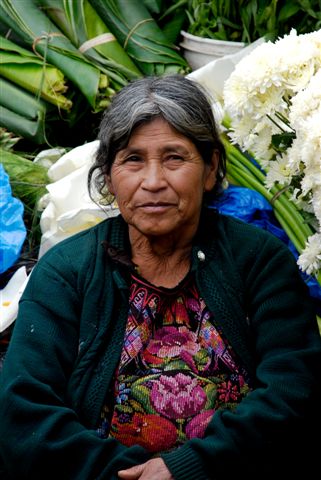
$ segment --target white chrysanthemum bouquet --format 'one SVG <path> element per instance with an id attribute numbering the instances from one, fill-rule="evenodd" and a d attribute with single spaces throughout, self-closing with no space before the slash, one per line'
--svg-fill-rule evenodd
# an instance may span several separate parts
<path id="1" fill-rule="evenodd" d="M 229 129 L 227 134 L 233 144 L 238 145 L 241 151 L 250 153 L 257 161 L 260 168 L 237 151 L 228 146 L 229 172 L 232 181 L 261 191 L 275 207 L 276 216 L 299 252 L 298 264 L 302 271 L 315 276 L 321 285 L 321 30 L 307 34 L 298 35 L 293 29 L 290 34 L 273 42 L 267 42 L 260 45 L 240 61 L 224 85 L 224 109 L 227 115 Z"/>

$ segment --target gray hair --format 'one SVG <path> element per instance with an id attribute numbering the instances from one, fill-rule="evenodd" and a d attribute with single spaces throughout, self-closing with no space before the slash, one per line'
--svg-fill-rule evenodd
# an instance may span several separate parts
<path id="1" fill-rule="evenodd" d="M 88 179 L 88 185 L 91 196 L 93 191 L 93 184 L 102 197 L 107 197 L 108 193 L 104 175 L 109 174 L 117 153 L 128 145 L 132 132 L 141 124 L 150 122 L 157 117 L 162 117 L 174 128 L 193 142 L 201 155 L 205 163 L 210 163 L 214 150 L 219 152 L 219 162 L 216 183 L 212 191 L 205 194 L 204 198 L 207 202 L 215 198 L 221 190 L 223 180 L 226 174 L 226 157 L 224 147 L 220 139 L 209 96 L 205 89 L 199 84 L 188 78 L 178 74 L 172 74 L 161 76 L 148 76 L 131 82 L 125 86 L 114 96 L 110 105 L 104 113 L 100 125 L 98 137 L 100 141 L 94 163 L 89 172 Z"/>

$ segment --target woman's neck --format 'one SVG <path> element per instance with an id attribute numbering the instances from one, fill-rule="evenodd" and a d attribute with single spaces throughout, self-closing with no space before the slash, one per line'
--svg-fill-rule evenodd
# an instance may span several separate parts
<path id="1" fill-rule="evenodd" d="M 133 234 L 131 240 L 132 256 L 132 260 L 137 267 L 139 274 L 148 281 L 156 286 L 162 286 L 168 288 L 172 288 L 179 284 L 187 274 L 190 268 L 190 261 L 192 244 L 190 242 L 182 244 L 171 239 L 150 238 Z"/>

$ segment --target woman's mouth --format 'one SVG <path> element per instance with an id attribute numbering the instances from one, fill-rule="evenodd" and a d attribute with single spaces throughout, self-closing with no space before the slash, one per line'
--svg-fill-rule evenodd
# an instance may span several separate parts
<path id="1" fill-rule="evenodd" d="M 162 213 L 167 210 L 173 207 L 174 205 L 175 204 L 164 202 L 145 202 L 147 203 L 139 204 L 137 207 L 142 210 L 146 212 L 153 213 Z"/>

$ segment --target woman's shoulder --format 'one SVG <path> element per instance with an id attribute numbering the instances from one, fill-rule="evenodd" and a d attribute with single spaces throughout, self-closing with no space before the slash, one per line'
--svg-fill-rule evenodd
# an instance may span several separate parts
<path id="1" fill-rule="evenodd" d="M 216 210 L 208 209 L 207 215 L 211 218 L 210 220 L 216 227 L 216 233 L 219 239 L 224 242 L 235 243 L 240 248 L 243 246 L 247 248 L 256 244 L 268 243 L 275 246 L 287 249 L 287 247 L 283 241 L 271 232 L 253 224 L 247 223 L 245 221 L 232 216 L 220 213 Z"/>
<path id="2" fill-rule="evenodd" d="M 78 267 L 85 266 L 97 260 L 97 257 L 104 256 L 104 249 L 101 243 L 111 235 L 117 235 L 120 230 L 121 219 L 117 217 L 108 218 L 93 226 L 79 232 L 61 241 L 49 249 L 37 262 L 40 267 L 48 265 L 54 265 L 57 269 L 61 265 L 65 266 L 68 264 Z"/>
<path id="3" fill-rule="evenodd" d="M 215 244 L 215 249 L 221 253 L 221 257 L 227 259 L 231 259 L 241 266 L 248 268 L 251 265 L 260 265 L 273 259 L 279 259 L 279 261 L 292 265 L 292 268 L 296 268 L 296 261 L 293 253 L 285 242 L 272 233 L 258 226 L 246 222 L 234 217 L 216 212 L 216 218 L 212 218 L 212 222 L 216 222 L 212 240 Z M 210 213 L 211 217 L 214 214 Z"/>

